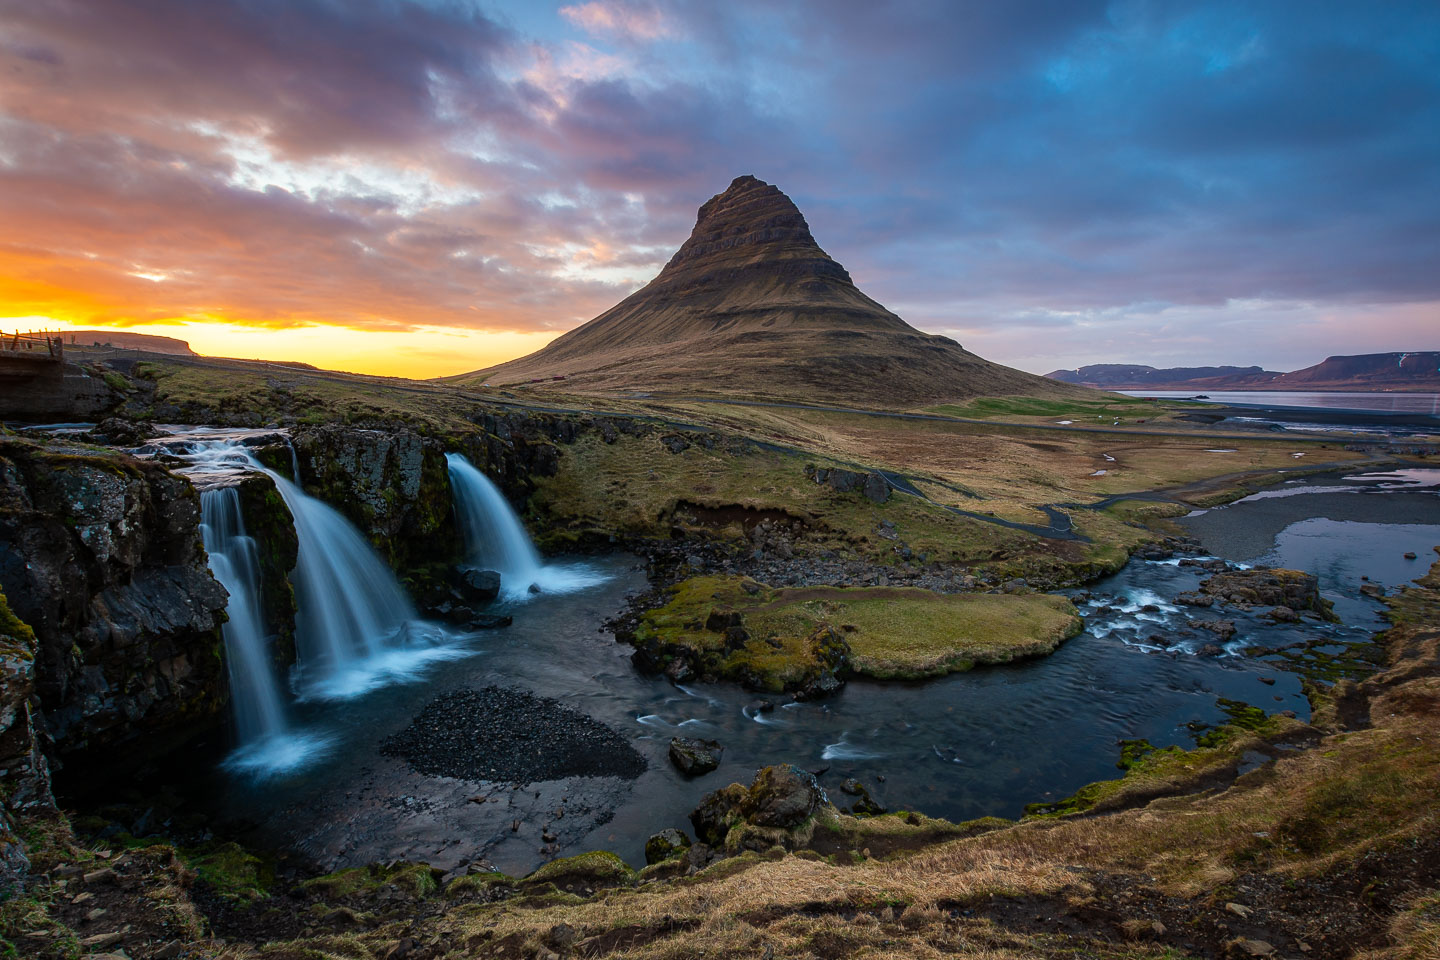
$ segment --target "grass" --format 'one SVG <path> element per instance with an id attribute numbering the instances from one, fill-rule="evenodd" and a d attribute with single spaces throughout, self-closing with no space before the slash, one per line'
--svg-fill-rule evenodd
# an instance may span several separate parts
<path id="1" fill-rule="evenodd" d="M 858 493 L 839 493 L 806 477 L 806 464 L 829 466 L 834 461 L 742 444 L 707 449 L 697 443 L 677 455 L 666 450 L 658 433 L 642 437 L 622 436 L 611 445 L 590 434 L 563 448 L 557 475 L 538 479 L 529 505 L 542 529 L 541 542 L 551 545 L 607 533 L 668 539 L 675 530 L 738 544 L 745 543 L 746 528 L 764 515 L 800 525 L 799 545 L 802 552 L 854 552 L 884 563 L 897 563 L 902 544 L 916 557 L 971 565 L 1036 548 L 1037 537 L 958 516 L 913 497 L 898 495 L 878 505 Z M 890 541 L 878 535 L 883 520 L 892 523 L 898 538 Z M 699 516 L 690 506 L 722 512 L 724 517 Z"/>
<path id="2" fill-rule="evenodd" d="M 1103 421 L 1110 424 L 1117 418 L 1151 418 L 1163 416 L 1177 409 L 1192 409 L 1201 405 L 1167 401 L 1161 402 L 1097 392 L 1094 399 L 1056 398 L 1043 398 L 1019 396 L 1001 397 L 980 397 L 961 405 L 948 404 L 929 408 L 927 412 L 948 416 L 983 419 L 1019 417 Z"/>
<path id="3" fill-rule="evenodd" d="M 722 675 L 753 674 L 783 684 L 813 666 L 806 644 L 824 626 L 838 631 L 850 648 L 849 668 L 853 673 L 878 679 L 919 679 L 970 669 L 977 664 L 1006 662 L 1021 657 L 1047 654 L 1081 629 L 1082 622 L 1067 598 L 1044 594 L 941 594 L 914 588 L 869 587 L 865 588 L 806 587 L 775 590 L 738 577 L 710 576 L 693 578 L 677 585 L 668 604 L 643 614 L 638 638 L 689 647 L 705 655 Z M 727 651 L 725 632 L 711 614 L 739 613 L 749 639 L 740 650 Z"/>

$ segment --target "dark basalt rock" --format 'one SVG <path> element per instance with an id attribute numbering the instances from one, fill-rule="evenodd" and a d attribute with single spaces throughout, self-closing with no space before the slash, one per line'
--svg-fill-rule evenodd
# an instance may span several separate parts
<path id="1" fill-rule="evenodd" d="M 680 772 L 688 777 L 700 776 L 713 771 L 718 768 L 724 749 L 719 741 L 678 737 L 672 739 L 669 744 L 668 754 L 671 761 Z"/>
<path id="2" fill-rule="evenodd" d="M 1295 611 L 1312 611 L 1328 619 L 1334 619 L 1330 602 L 1319 595 L 1318 579 L 1315 575 L 1296 570 L 1255 568 L 1220 573 L 1202 582 L 1199 587 L 1203 593 L 1243 607 L 1254 606 L 1287 607 Z"/>
<path id="3" fill-rule="evenodd" d="M 872 796 L 868 789 L 858 780 L 854 778 L 847 778 L 840 786 L 841 791 L 857 798 L 851 807 L 851 812 L 857 815 L 866 816 L 875 816 L 887 812 L 887 808 Z"/>
<path id="4" fill-rule="evenodd" d="M 220 629 L 228 597 L 209 571 L 199 531 L 200 501 L 191 483 L 158 465 L 119 454 L 96 455 L 92 447 L 73 450 L 0 439 L 0 585 L 17 618 L 32 627 L 35 635 L 34 686 L 48 732 L 61 756 L 86 749 L 98 759 L 123 755 L 127 764 L 158 754 L 204 732 L 223 716 L 227 695 Z"/>

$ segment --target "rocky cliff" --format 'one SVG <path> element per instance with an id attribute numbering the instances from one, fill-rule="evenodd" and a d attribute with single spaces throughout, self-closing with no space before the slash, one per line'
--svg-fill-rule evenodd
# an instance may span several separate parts
<path id="1" fill-rule="evenodd" d="M 227 698 L 221 636 L 227 594 L 209 572 L 199 532 L 199 497 L 189 482 L 156 464 L 86 448 L 36 444 L 7 438 L 0 441 L 0 584 L 15 619 L 33 629 L 33 652 L 29 670 L 19 666 L 19 652 L 6 654 L 7 674 L 21 687 L 28 671 L 45 730 L 59 755 L 124 746 L 128 761 L 160 752 L 209 728 L 221 717 Z"/>

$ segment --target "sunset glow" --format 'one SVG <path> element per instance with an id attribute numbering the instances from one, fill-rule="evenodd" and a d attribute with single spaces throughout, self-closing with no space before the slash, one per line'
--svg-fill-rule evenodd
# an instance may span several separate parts
<path id="1" fill-rule="evenodd" d="M 697 206 L 742 173 L 774 181 L 805 209 L 815 235 L 869 293 L 918 327 L 953 336 L 984 356 L 1036 371 L 1104 359 L 1259 364 L 1290 369 L 1335 354 L 1426 348 L 1440 325 L 1440 85 L 1433 68 L 1440 9 L 1426 3 L 1312 10 L 1308 4 L 1033 2 L 1006 4 L 691 4 L 620 0 L 549 4 L 120 1 L 5 5 L 0 91 L 0 326 L 121 327 L 184 337 L 200 352 L 297 359 L 322 366 L 410 376 L 462 372 L 525 353 L 598 314 L 653 277 L 687 234 Z"/>

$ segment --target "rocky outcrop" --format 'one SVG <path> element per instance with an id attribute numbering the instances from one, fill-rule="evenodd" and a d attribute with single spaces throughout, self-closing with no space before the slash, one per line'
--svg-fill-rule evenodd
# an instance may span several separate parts
<path id="1" fill-rule="evenodd" d="M 876 504 L 885 502 L 891 497 L 891 484 L 881 473 L 873 472 L 863 473 L 836 468 L 825 468 L 806 465 L 806 475 L 817 484 L 826 484 L 832 489 L 840 493 L 858 492 Z"/>
<path id="2" fill-rule="evenodd" d="M 748 788 L 737 782 L 705 796 L 690 816 L 697 838 L 710 846 L 734 854 L 746 850 L 764 851 L 776 846 L 794 850 L 808 842 L 813 831 L 815 814 L 828 804 L 825 793 L 813 775 L 789 764 L 763 767 Z"/>
<path id="3" fill-rule="evenodd" d="M 1292 611 L 1311 611 L 1329 619 L 1334 619 L 1331 603 L 1320 596 L 1317 576 L 1301 571 L 1282 569 L 1255 568 L 1221 573 L 1201 582 L 1200 589 L 1203 594 L 1246 608 L 1260 606 L 1287 608 Z"/>
<path id="4" fill-rule="evenodd" d="M 15 615 L 34 631 L 33 682 L 45 729 L 59 754 L 124 746 L 127 763 L 165 750 L 208 729 L 220 717 L 227 700 L 220 630 L 228 597 L 209 572 L 199 532 L 200 504 L 192 484 L 157 465 L 118 455 L 95 455 L 92 448 L 66 449 L 7 439 L 0 442 L 0 584 Z"/>
<path id="5" fill-rule="evenodd" d="M 438 562 L 449 563 L 461 556 L 461 543 L 451 512 L 448 471 L 441 442 L 406 428 L 361 429 L 329 424 L 295 431 L 292 440 L 300 471 L 300 482 L 305 491 L 336 507 L 364 533 L 382 556 L 396 571 L 409 572 Z M 264 458 L 270 467 L 288 475 L 292 469 L 287 452 L 271 449 Z"/>

